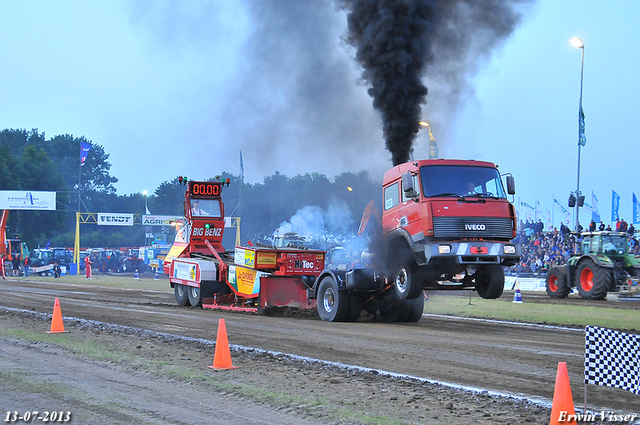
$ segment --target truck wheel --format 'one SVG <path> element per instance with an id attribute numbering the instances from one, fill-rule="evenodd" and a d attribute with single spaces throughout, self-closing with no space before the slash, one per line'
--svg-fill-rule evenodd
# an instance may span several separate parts
<path id="1" fill-rule="evenodd" d="M 411 306 L 409 314 L 405 322 L 418 322 L 421 318 L 424 311 L 425 300 L 424 299 L 424 295 L 417 298 L 410 300 Z"/>
<path id="2" fill-rule="evenodd" d="M 570 289 L 567 284 L 566 275 L 566 268 L 561 268 L 551 267 L 547 273 L 546 280 L 546 291 L 550 298 L 566 298 L 570 291 Z"/>
<path id="3" fill-rule="evenodd" d="M 182 306 L 186 306 L 190 305 L 188 294 L 187 286 L 179 284 L 175 284 L 174 287 L 174 292 L 176 300 L 178 305 Z"/>
<path id="4" fill-rule="evenodd" d="M 505 277 L 504 276 L 504 268 L 499 265 L 486 265 L 476 272 L 475 284 L 475 288 L 479 296 L 486 299 L 498 299 L 503 293 Z"/>
<path id="5" fill-rule="evenodd" d="M 195 307 L 199 307 L 202 306 L 202 295 L 201 297 L 202 292 L 200 287 L 198 287 L 188 286 L 187 289 L 189 302 L 191 306 Z"/>
<path id="6" fill-rule="evenodd" d="M 379 312 L 381 321 L 387 323 L 391 323 L 396 321 L 398 317 L 399 313 L 399 309 L 401 308 L 400 301 L 392 304 L 388 303 L 384 303 L 380 305 Z"/>
<path id="7" fill-rule="evenodd" d="M 382 321 L 387 323 L 398 322 L 404 322 L 409 316 L 411 308 L 411 300 L 400 299 L 396 293 L 389 291 L 385 296 L 380 305 L 379 310 L 380 317 Z"/>
<path id="8" fill-rule="evenodd" d="M 602 300 L 606 298 L 608 288 L 613 278 L 611 270 L 596 265 L 594 261 L 590 259 L 586 259 L 578 266 L 576 274 L 577 289 L 582 298 L 594 300 Z"/>
<path id="9" fill-rule="evenodd" d="M 356 322 L 359 318 L 361 314 L 363 308 L 364 302 L 364 294 L 356 292 L 349 294 L 350 303 L 348 312 L 346 320 L 348 322 Z"/>
<path id="10" fill-rule="evenodd" d="M 421 281 L 417 278 L 417 268 L 415 264 L 413 264 L 413 258 L 402 258 L 398 260 L 397 265 L 394 269 L 394 285 L 397 296 L 401 299 L 413 299 L 418 297 L 422 291 Z M 406 255 L 401 256 L 405 257 Z"/>
<path id="11" fill-rule="evenodd" d="M 349 312 L 350 300 L 347 292 L 339 290 L 338 286 L 333 277 L 327 276 L 321 280 L 318 292 L 317 306 L 318 314 L 323 321 L 335 322 L 346 321 Z"/>

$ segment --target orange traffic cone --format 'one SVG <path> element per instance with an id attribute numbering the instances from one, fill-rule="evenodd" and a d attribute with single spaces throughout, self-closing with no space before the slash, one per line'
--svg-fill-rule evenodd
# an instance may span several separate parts
<path id="1" fill-rule="evenodd" d="M 233 369 L 238 367 L 232 365 L 228 340 L 226 330 L 225 321 L 221 318 L 219 322 L 214 357 L 213 366 L 207 366 L 212 369 Z"/>
<path id="2" fill-rule="evenodd" d="M 51 328 L 47 333 L 60 333 L 69 332 L 64 330 L 63 320 L 62 317 L 60 304 L 58 298 L 55 298 L 54 308 L 53 313 L 52 319 Z"/>
<path id="3" fill-rule="evenodd" d="M 558 366 L 553 399 L 550 422 L 550 425 L 562 424 L 564 425 L 577 424 L 575 410 L 570 385 L 566 362 L 559 362 Z"/>

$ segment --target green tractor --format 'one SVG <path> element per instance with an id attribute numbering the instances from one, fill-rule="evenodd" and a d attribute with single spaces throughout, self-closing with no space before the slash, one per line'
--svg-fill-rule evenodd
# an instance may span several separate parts
<path id="1" fill-rule="evenodd" d="M 601 232 L 583 232 L 575 253 L 564 266 L 553 266 L 548 270 L 546 280 L 546 293 L 553 298 L 566 298 L 573 287 L 577 287 L 578 292 L 582 298 L 593 300 L 604 300 L 608 292 L 625 293 L 640 292 L 640 287 L 638 283 L 640 276 L 640 256 L 628 253 L 627 233 L 603 231 Z"/>

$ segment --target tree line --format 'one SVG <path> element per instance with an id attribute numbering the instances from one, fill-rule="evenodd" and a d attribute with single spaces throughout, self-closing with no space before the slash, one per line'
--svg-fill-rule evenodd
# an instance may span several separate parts
<path id="1" fill-rule="evenodd" d="M 141 193 L 118 195 L 114 185 L 119 179 L 110 173 L 109 155 L 103 147 L 86 139 L 66 134 L 47 139 L 39 130 L 5 129 L 0 134 L 0 190 L 57 191 L 57 211 L 10 211 L 7 227 L 7 237 L 18 237 L 27 243 L 30 249 L 47 245 L 73 247 L 75 235 L 76 212 L 128 213 L 144 214 L 145 196 Z M 276 231 L 283 222 L 291 220 L 301 209 L 312 206 L 327 215 L 324 224 L 328 233 L 356 231 L 363 211 L 368 202 L 375 200 L 380 206 L 381 182 L 373 182 L 367 172 L 345 172 L 331 179 L 321 173 L 307 173 L 289 177 L 277 172 L 252 185 L 241 180 L 239 175 L 225 172 L 205 180 L 230 179 L 230 186 L 223 189 L 222 196 L 227 216 L 241 217 L 241 241 L 261 241 Z M 145 226 L 119 227 L 82 224 L 80 246 L 85 247 L 135 247 L 143 245 L 145 240 Z M 168 177 L 146 199 L 148 208 L 153 215 L 173 215 L 182 216 L 185 187 L 179 183 L 178 176 Z M 80 167 L 80 146 L 83 141 L 92 145 L 84 166 Z"/>

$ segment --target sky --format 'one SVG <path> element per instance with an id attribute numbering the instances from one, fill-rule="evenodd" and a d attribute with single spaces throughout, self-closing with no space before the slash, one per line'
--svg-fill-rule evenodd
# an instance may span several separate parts
<path id="1" fill-rule="evenodd" d="M 0 9 L 0 129 L 36 129 L 48 138 L 65 134 L 86 138 L 106 149 L 119 195 L 154 191 L 161 183 L 185 174 L 190 179 L 208 179 L 224 171 L 239 175 L 241 151 L 245 181 L 256 184 L 277 171 L 288 176 L 319 172 L 331 178 L 343 172 L 369 171 L 373 180 L 381 181 L 383 172 L 391 166 L 391 155 L 385 148 L 380 115 L 374 109 L 352 47 L 345 40 L 347 13 L 331 0 L 303 2 L 293 0 L 85 1 L 1 1 Z M 513 200 L 525 218 L 529 209 L 520 204 L 537 205 L 558 227 L 564 216 L 555 199 L 566 209 L 569 194 L 577 189 L 578 157 L 578 112 L 580 91 L 581 51 L 568 42 L 573 36 L 584 39 L 583 105 L 587 140 L 580 153 L 580 189 L 592 205 L 592 192 L 598 199 L 598 208 L 605 225 L 611 222 L 612 190 L 620 194 L 620 217 L 632 222 L 632 194 L 640 195 L 635 170 L 640 147 L 633 117 L 637 116 L 640 85 L 636 76 L 640 56 L 635 19 L 640 15 L 640 2 L 629 0 L 606 2 L 591 0 L 538 0 L 513 6 L 518 19 L 512 31 L 491 42 L 485 50 L 476 49 L 483 40 L 471 31 L 469 51 L 457 58 L 438 51 L 422 78 L 429 91 L 422 114 L 431 124 L 441 157 L 490 161 L 515 177 L 517 193 Z M 428 158 L 428 134 L 422 132 L 414 143 L 413 159 Z M 591 211 L 583 207 L 579 215 L 584 226 L 591 217 Z M 446 72 L 455 66 L 464 68 L 452 80 Z"/>

